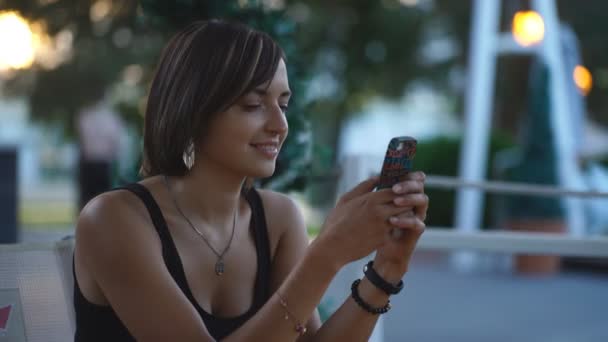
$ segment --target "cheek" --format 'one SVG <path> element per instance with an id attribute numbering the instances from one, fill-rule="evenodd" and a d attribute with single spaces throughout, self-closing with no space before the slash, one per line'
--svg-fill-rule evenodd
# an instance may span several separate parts
<path id="1" fill-rule="evenodd" d="M 207 142 L 206 146 L 210 154 L 216 155 L 221 153 L 230 155 L 245 150 L 250 142 L 251 142 L 254 135 L 253 131 L 245 121 L 239 123 L 235 123 L 232 125 L 225 125 L 212 127 L 207 137 Z"/>

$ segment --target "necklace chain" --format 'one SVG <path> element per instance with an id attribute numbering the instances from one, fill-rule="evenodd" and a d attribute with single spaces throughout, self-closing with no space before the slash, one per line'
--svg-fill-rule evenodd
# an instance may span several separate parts
<path id="1" fill-rule="evenodd" d="M 238 215 L 238 202 L 235 208 L 233 220 L 233 224 L 230 238 L 228 243 L 222 252 L 218 253 L 205 236 L 202 232 L 197 229 L 183 212 L 179 206 L 176 198 L 172 192 L 169 183 L 167 175 L 163 175 L 163 179 L 172 200 L 177 210 L 180 214 L 187 222 L 192 229 L 201 237 L 206 244 L 217 257 L 218 259 L 215 266 L 215 271 L 218 276 L 224 274 L 224 265 L 223 258 L 230 248 L 232 243 L 235 231 L 237 217 Z"/>

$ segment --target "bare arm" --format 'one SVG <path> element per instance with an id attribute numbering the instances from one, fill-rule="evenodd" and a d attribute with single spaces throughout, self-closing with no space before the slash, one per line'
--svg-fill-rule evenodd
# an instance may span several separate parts
<path id="1" fill-rule="evenodd" d="M 315 336 L 314 341 L 368 341 L 371 334 L 377 322 L 379 315 L 372 314 L 365 311 L 349 296 L 336 312 L 325 322 Z M 362 299 L 373 307 L 382 307 L 388 302 L 388 295 L 379 290 L 364 277 L 359 285 L 358 290 Z M 385 280 L 397 283 L 401 275 L 388 269 L 380 268 L 376 270 Z"/>
<path id="2" fill-rule="evenodd" d="M 272 292 L 277 290 L 289 273 L 306 254 L 306 250 L 309 244 L 305 225 L 300 211 L 290 199 L 280 194 L 264 192 L 263 197 L 267 209 L 268 221 L 281 226 L 283 231 L 280 238 L 273 264 L 273 277 Z M 370 314 L 360 308 L 352 298 L 348 298 L 344 303 L 322 326 L 317 310 L 307 322 L 307 334 L 297 340 L 298 342 L 319 341 L 367 341 L 377 321 L 378 316 Z M 385 305 L 388 299 L 387 295 L 379 290 L 364 278 L 359 286 L 359 293 L 365 301 L 375 307 L 381 307 Z M 382 264 L 376 266 L 377 272 L 386 279 L 397 283 L 400 278 L 401 274 L 390 269 L 382 269 Z M 289 321 L 283 324 L 293 324 Z"/>
<path id="3" fill-rule="evenodd" d="M 389 234 L 385 237 L 385 241 L 376 252 L 373 268 L 383 279 L 395 285 L 407 272 L 412 254 L 425 227 L 424 223 L 428 206 L 428 197 L 424 192 L 424 173 L 416 172 L 408 175 L 407 179 L 400 183 L 401 189 L 392 189 L 399 196 L 392 200 L 394 205 L 403 208 L 408 209 L 395 216 L 391 224 L 400 229 L 400 233 L 397 237 Z M 334 313 L 317 334 L 317 341 L 367 341 L 379 316 L 371 314 L 363 310 L 350 296 L 341 307 Z M 381 307 L 385 305 L 389 297 L 376 287 L 364 276 L 359 286 L 359 293 L 362 299 L 373 307 Z"/>

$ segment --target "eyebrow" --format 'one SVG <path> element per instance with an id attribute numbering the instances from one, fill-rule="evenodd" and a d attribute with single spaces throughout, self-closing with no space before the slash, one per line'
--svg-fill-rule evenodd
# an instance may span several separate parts
<path id="1" fill-rule="evenodd" d="M 268 92 L 263 88 L 257 88 L 253 90 L 253 92 L 259 95 L 264 96 L 268 94 Z M 288 97 L 292 95 L 291 91 L 289 90 L 282 92 L 279 97 Z"/>

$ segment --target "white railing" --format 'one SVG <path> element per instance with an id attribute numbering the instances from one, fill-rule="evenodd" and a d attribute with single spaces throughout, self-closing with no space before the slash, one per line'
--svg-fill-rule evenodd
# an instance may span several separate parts
<path id="1" fill-rule="evenodd" d="M 442 176 L 427 176 L 425 183 L 426 187 L 435 188 L 453 189 L 464 188 L 472 188 L 491 192 L 507 194 L 517 194 L 537 196 L 555 197 L 566 196 L 585 198 L 608 198 L 608 192 L 592 191 L 582 191 L 565 189 L 551 186 L 532 184 L 497 181 L 485 181 L 481 182 L 471 181 L 466 181 L 458 178 Z"/>
<path id="2" fill-rule="evenodd" d="M 548 233 L 524 232 L 486 231 L 471 233 L 461 233 L 446 229 L 431 228 L 426 229 L 418 244 L 418 248 L 422 249 L 445 250 L 472 250 L 501 253 L 519 253 L 545 255 L 551 254 L 565 256 L 608 258 L 608 237 L 592 237 L 584 238 L 574 237 L 562 234 Z"/>
<path id="3" fill-rule="evenodd" d="M 598 257 L 608 257 L 608 237 L 580 237 L 569 235 L 549 233 L 494 231 L 483 231 L 472 233 L 457 232 L 450 228 L 428 227 L 418 245 L 422 249 L 474 250 L 494 252 L 538 254 L 551 254 L 565 256 Z M 457 178 L 441 176 L 428 176 L 426 180 L 426 186 L 432 188 L 456 189 L 461 188 L 473 188 L 490 192 L 509 194 L 520 194 L 551 197 L 569 196 L 583 198 L 608 198 L 608 193 L 596 191 L 578 191 L 541 185 L 491 181 L 481 182 L 465 181 Z"/>

